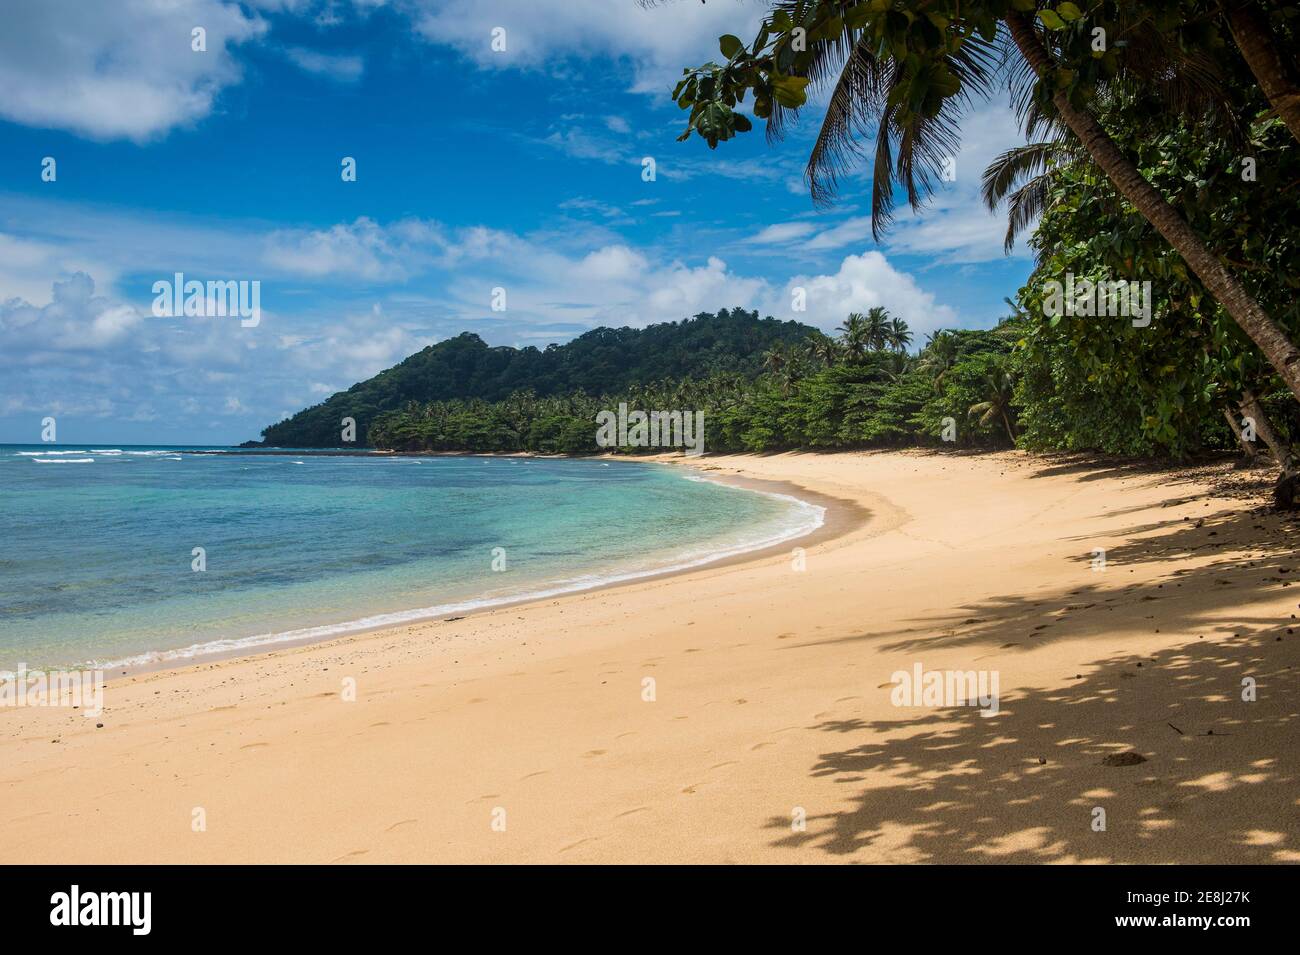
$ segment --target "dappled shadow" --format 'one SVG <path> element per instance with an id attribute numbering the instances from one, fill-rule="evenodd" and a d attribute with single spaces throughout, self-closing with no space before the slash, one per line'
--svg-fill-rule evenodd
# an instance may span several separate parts
<path id="1" fill-rule="evenodd" d="M 995 647 L 1028 649 L 1064 637 L 1078 638 L 1100 633 L 1155 633 L 1278 635 L 1295 623 L 1291 615 L 1279 618 L 1243 614 L 1235 608 L 1278 597 L 1300 579 L 1300 562 L 1293 544 L 1293 517 L 1269 512 L 1220 511 L 1197 516 L 1188 508 L 1171 513 L 1169 520 L 1106 533 L 1106 539 L 1129 538 L 1105 548 L 1105 568 L 1082 577 L 1087 582 L 1064 594 L 1007 594 L 956 607 L 952 612 L 908 618 L 904 626 L 801 644 L 879 641 L 882 651 L 910 651 L 986 644 Z M 1139 564 L 1169 565 L 1163 578 L 1150 582 L 1127 582 L 1128 577 Z M 1082 546 L 1072 559 L 1087 568 L 1096 558 L 1088 540 L 1074 537 Z M 1174 566 L 1195 558 L 1198 566 Z"/>
<path id="2" fill-rule="evenodd" d="M 841 784 L 846 807 L 820 813 L 808 805 L 806 832 L 792 832 L 789 816 L 769 819 L 776 845 L 869 861 L 958 863 L 1080 861 L 1183 863 L 1252 863 L 1300 861 L 1300 777 L 1300 681 L 1293 665 L 1296 644 L 1259 636 L 1197 640 L 1153 658 L 1126 654 L 1096 663 L 1062 689 L 1004 693 L 999 715 L 986 718 L 973 708 L 899 710 L 902 720 L 837 720 L 816 725 L 832 745 L 808 771 Z M 1147 760 L 1136 765 L 1106 765 L 1104 758 L 1122 752 L 1137 752 Z M 1259 702 L 1242 701 L 1242 677 L 1257 680 Z M 1105 810 L 1105 831 L 1093 831 L 1096 808 Z"/>

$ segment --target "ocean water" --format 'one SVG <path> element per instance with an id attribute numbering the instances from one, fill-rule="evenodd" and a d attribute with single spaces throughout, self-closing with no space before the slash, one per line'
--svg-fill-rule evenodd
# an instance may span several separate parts
<path id="1" fill-rule="evenodd" d="M 821 524 L 822 508 L 783 496 L 717 485 L 674 467 L 630 462 L 467 457 L 377 457 L 199 453 L 211 449 L 125 446 L 0 445 L 0 668 L 162 663 L 459 612 L 523 597 L 567 592 L 697 564 L 798 536 Z M 203 548 L 206 570 L 195 570 L 195 548 Z"/>

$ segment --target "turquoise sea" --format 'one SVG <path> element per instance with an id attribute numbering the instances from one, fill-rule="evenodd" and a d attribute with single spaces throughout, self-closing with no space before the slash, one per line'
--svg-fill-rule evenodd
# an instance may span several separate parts
<path id="1" fill-rule="evenodd" d="M 0 444 L 0 668 L 163 663 L 468 610 L 526 596 L 555 594 L 698 564 L 801 535 L 821 524 L 822 508 L 783 496 L 717 485 L 678 468 L 644 463 L 519 458 L 346 456 L 304 452 L 272 455 L 203 448 Z M 195 548 L 202 548 L 206 569 L 196 570 Z"/>

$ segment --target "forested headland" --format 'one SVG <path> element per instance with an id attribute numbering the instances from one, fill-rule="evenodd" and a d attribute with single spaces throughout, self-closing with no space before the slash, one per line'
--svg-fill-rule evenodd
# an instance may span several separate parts
<path id="1" fill-rule="evenodd" d="M 940 184 L 942 159 L 959 150 L 961 112 L 974 98 L 1010 94 L 1029 142 L 998 157 L 983 173 L 983 201 L 1007 216 L 1006 243 L 1027 242 L 1035 268 L 996 328 L 938 330 L 921 341 L 882 308 L 845 316 L 834 330 L 763 318 L 739 308 L 645 329 L 600 329 L 545 350 L 489 348 L 471 334 L 442 343 L 264 432 L 268 444 L 337 445 L 341 416 L 356 418 L 360 441 L 395 450 L 594 452 L 596 412 L 624 402 L 633 408 L 703 410 L 708 451 L 853 448 L 916 445 L 1084 451 L 1177 460 L 1236 448 L 1249 461 L 1265 455 L 1287 476 L 1298 470 L 1292 445 L 1300 436 L 1300 83 L 1295 56 L 1300 6 L 1262 3 L 1106 2 L 810 0 L 775 4 L 757 38 L 720 37 L 720 60 L 686 69 L 673 97 L 688 116 L 686 132 L 716 147 L 764 121 L 775 140 L 819 89 L 829 102 L 806 168 L 813 201 L 829 205 L 852 183 L 870 198 L 873 230 L 883 238 L 901 200 L 920 211 Z M 1149 290 L 1150 321 L 1052 307 L 1049 287 L 1117 281 Z"/>

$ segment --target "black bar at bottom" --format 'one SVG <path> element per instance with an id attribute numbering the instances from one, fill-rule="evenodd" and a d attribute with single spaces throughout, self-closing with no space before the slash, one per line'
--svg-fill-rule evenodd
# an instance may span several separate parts
<path id="1" fill-rule="evenodd" d="M 906 925 L 920 930 L 927 942 L 1009 939 L 1017 935 L 987 935 L 1000 929 L 1055 943 L 1080 937 L 1187 938 L 1194 934 L 1228 944 L 1262 930 L 1271 934 L 1294 927 L 1297 881 L 1294 867 L 1171 866 L 1039 867 L 978 865 L 967 867 L 864 867 L 841 873 L 795 871 L 706 874 L 707 884 L 691 888 L 693 872 L 677 871 L 659 881 L 656 872 L 608 873 L 594 886 L 586 874 L 553 873 L 542 883 L 529 873 L 430 870 L 426 867 L 376 868 L 244 867 L 10 867 L 0 907 L 7 939 L 15 942 L 29 935 L 76 936 L 77 942 L 112 936 L 125 941 L 196 939 L 244 941 L 281 930 L 298 941 L 337 943 L 349 937 L 374 941 L 373 932 L 459 925 L 492 931 L 537 915 L 536 930 L 571 935 L 587 918 L 626 923 L 632 934 L 703 920 L 738 936 L 770 930 L 773 921 L 803 922 L 866 940 Z"/>

